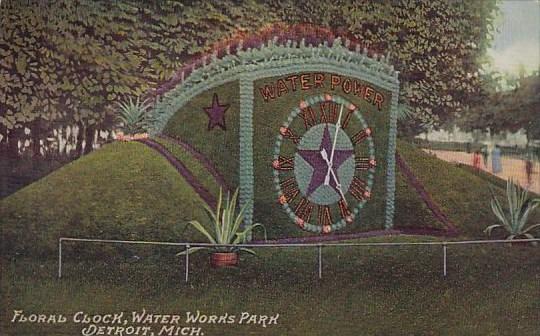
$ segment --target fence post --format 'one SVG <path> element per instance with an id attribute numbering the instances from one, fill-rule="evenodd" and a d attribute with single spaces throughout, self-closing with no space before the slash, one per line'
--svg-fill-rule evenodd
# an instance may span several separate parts
<path id="1" fill-rule="evenodd" d="M 318 246 L 318 275 L 319 279 L 322 279 L 322 246 L 320 243 Z"/>
<path id="2" fill-rule="evenodd" d="M 445 241 L 443 244 L 443 276 L 446 277 L 447 275 L 447 245 Z"/>
<path id="3" fill-rule="evenodd" d="M 59 241 L 59 246 L 58 263 L 58 278 L 60 279 L 62 276 L 62 238 L 60 238 Z"/>
<path id="4" fill-rule="evenodd" d="M 189 254 L 190 244 L 186 245 L 186 257 L 185 274 L 185 281 L 187 284 L 189 277 Z"/>

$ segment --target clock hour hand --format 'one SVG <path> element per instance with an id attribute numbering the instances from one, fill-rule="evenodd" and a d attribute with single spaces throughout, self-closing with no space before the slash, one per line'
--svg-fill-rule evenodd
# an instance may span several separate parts
<path id="1" fill-rule="evenodd" d="M 330 175 L 330 173 L 332 165 L 331 161 L 329 161 L 327 151 L 326 153 L 326 149 L 323 148 L 320 153 L 323 159 L 326 163 L 328 167 L 329 168 L 325 177 L 324 184 L 325 185 L 329 185 Z"/>
<path id="2" fill-rule="evenodd" d="M 324 185 L 329 185 L 329 178 L 330 174 L 331 174 L 336 184 L 336 188 L 339 192 L 342 198 L 346 205 L 347 205 L 347 201 L 346 200 L 339 181 L 335 173 L 331 163 L 328 158 L 326 150 L 323 148 L 320 153 L 323 159 L 327 164 L 329 168 L 328 173 L 325 178 Z"/>

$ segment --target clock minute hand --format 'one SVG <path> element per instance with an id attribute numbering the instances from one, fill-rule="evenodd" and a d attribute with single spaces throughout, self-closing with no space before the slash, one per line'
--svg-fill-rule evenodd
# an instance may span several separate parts
<path id="1" fill-rule="evenodd" d="M 344 201 L 345 205 L 346 206 L 347 206 L 347 202 L 345 196 L 343 192 L 342 187 L 337 178 L 333 169 L 331 169 L 331 174 L 336 184 L 336 188 L 339 192 L 343 201 Z"/>
<path id="2" fill-rule="evenodd" d="M 338 118 L 336 125 L 333 143 L 330 156 L 330 160 L 327 162 L 328 166 L 328 170 L 326 175 L 325 177 L 325 181 L 329 180 L 330 172 L 332 168 L 333 164 L 333 160 L 335 151 L 335 146 L 336 148 L 338 134 L 341 127 L 340 122 L 341 124 L 341 120 L 343 109 L 343 104 L 341 104 L 341 106 Z"/>
<path id="3" fill-rule="evenodd" d="M 327 153 L 325 149 L 322 149 L 320 153 L 323 159 L 327 164 L 330 168 L 329 171 L 333 178 L 336 184 L 336 188 L 340 194 L 346 206 L 347 206 L 347 202 L 340 183 L 335 173 L 333 168 L 331 168 L 331 163 L 328 159 Z M 328 181 L 325 177 L 325 185 L 329 185 L 329 178 Z M 328 174 L 327 177 L 329 177 Z"/>

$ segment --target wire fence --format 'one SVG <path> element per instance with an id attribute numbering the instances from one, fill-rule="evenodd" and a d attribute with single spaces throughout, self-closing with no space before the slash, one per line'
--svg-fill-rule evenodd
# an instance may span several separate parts
<path id="1" fill-rule="evenodd" d="M 323 248 L 334 247 L 342 247 L 346 248 L 357 247 L 378 247 L 382 248 L 408 246 L 441 246 L 443 253 L 442 264 L 443 276 L 447 277 L 447 251 L 449 246 L 493 244 L 530 243 L 536 242 L 540 242 L 540 238 L 530 239 L 498 240 L 480 240 L 458 241 L 441 241 L 419 242 L 391 242 L 341 243 L 275 243 L 243 244 L 214 244 L 208 243 L 186 242 L 175 243 L 171 242 L 148 241 L 111 240 L 59 237 L 58 262 L 58 279 L 62 278 L 62 264 L 63 260 L 62 249 L 64 242 L 75 242 L 90 243 L 113 244 L 150 245 L 165 246 L 177 246 L 184 247 L 186 251 L 193 247 L 215 247 L 258 248 L 287 248 L 291 247 L 298 248 L 306 248 L 317 249 L 318 261 L 318 278 L 322 279 Z M 189 257 L 190 253 L 185 253 L 185 282 L 189 282 Z"/>

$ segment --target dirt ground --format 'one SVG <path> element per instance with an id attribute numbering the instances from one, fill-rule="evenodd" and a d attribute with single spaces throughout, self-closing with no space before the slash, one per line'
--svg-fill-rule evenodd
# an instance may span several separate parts
<path id="1" fill-rule="evenodd" d="M 538 194 L 540 193 L 540 162 L 533 162 L 532 173 L 530 179 L 528 181 L 525 166 L 525 161 L 523 160 L 502 156 L 502 171 L 496 174 L 492 173 L 492 166 L 491 157 L 488 159 L 487 166 L 485 166 L 481 157 L 480 169 L 495 175 L 506 180 L 512 178 L 517 181 L 523 187 Z M 446 161 L 473 165 L 473 153 L 437 150 L 425 150 L 426 152 L 434 154 L 439 158 Z"/>

